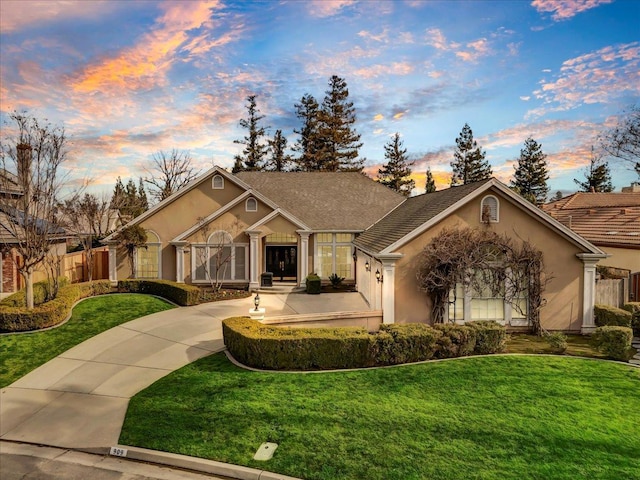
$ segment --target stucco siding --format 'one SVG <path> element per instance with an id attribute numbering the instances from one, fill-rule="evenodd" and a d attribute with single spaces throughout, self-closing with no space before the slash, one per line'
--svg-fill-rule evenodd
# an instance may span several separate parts
<path id="1" fill-rule="evenodd" d="M 603 251 L 611 256 L 600 261 L 598 265 L 630 270 L 631 273 L 640 272 L 640 249 L 624 248 L 603 246 L 599 246 Z"/>

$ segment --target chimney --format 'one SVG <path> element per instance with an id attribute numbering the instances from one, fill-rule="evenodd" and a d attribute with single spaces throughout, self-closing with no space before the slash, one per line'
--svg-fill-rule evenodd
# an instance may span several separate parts
<path id="1" fill-rule="evenodd" d="M 640 193 L 640 183 L 632 183 L 631 186 L 627 187 L 623 187 L 622 190 L 623 193 Z"/>
<path id="2" fill-rule="evenodd" d="M 32 148 L 29 144 L 21 143 L 16 146 L 17 155 L 16 157 L 18 181 L 20 186 L 26 188 L 30 184 L 31 176 Z"/>

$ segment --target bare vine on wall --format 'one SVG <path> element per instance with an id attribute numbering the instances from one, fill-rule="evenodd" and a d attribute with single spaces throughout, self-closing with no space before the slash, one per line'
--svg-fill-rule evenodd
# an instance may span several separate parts
<path id="1" fill-rule="evenodd" d="M 541 335 L 540 310 L 544 305 L 543 293 L 546 285 L 550 278 L 545 274 L 542 253 L 526 240 L 515 241 L 510 237 L 485 229 L 463 228 L 455 228 L 444 230 L 425 247 L 420 255 L 417 276 L 420 289 L 429 294 L 433 303 L 432 317 L 435 323 L 442 323 L 446 321 L 451 292 L 455 292 L 457 283 L 463 285 L 465 291 L 485 292 L 489 291 L 493 297 L 502 297 L 521 313 L 528 316 L 534 333 Z M 524 296 L 528 298 L 528 308 L 523 308 L 518 300 Z"/>

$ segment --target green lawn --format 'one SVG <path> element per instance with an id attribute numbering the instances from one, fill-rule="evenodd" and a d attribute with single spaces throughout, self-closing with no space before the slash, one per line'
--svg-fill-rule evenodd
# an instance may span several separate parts
<path id="1" fill-rule="evenodd" d="M 31 333 L 0 335 L 0 388 L 7 386 L 34 369 L 74 346 L 100 333 L 118 325 L 149 314 L 174 308 L 170 303 L 155 297 L 138 294 L 120 294 L 116 295 L 105 295 L 86 299 L 75 306 L 70 320 L 63 325 L 50 330 Z"/>
<path id="2" fill-rule="evenodd" d="M 640 479 L 640 370 L 626 365 L 567 357 L 505 356 L 481 357 L 354 372 L 296 374 L 251 372 L 235 367 L 220 353 L 195 362 L 158 381 L 132 399 L 120 439 L 121 443 L 244 465 L 308 479 L 401 479 Z M 280 444 L 272 460 L 258 463 L 251 458 L 261 443 L 267 440 Z"/>

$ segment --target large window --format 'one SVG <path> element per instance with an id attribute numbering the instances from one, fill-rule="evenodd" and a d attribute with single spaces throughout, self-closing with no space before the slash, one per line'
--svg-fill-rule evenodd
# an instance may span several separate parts
<path id="1" fill-rule="evenodd" d="M 209 236 L 207 244 L 194 245 L 192 249 L 192 277 L 194 282 L 229 281 L 247 281 L 248 275 L 248 245 L 233 243 L 230 233 L 222 231 L 218 231 Z"/>
<path id="2" fill-rule="evenodd" d="M 352 255 L 352 248 L 351 243 L 354 235 L 348 233 L 316 233 L 317 257 L 317 272 L 320 277 L 327 278 L 334 272 L 341 277 L 350 279 L 353 278 Z"/>
<path id="3" fill-rule="evenodd" d="M 160 277 L 160 266 L 161 244 L 158 235 L 151 231 L 146 231 L 147 237 L 146 248 L 138 248 L 136 251 L 136 278 L 143 278 L 156 279 Z"/>
<path id="4" fill-rule="evenodd" d="M 501 296 L 494 296 L 488 287 L 479 292 L 470 287 L 465 287 L 461 284 L 457 284 L 455 289 L 451 290 L 449 297 L 449 319 L 458 323 L 477 320 L 494 320 L 501 323 L 509 323 L 516 325 L 527 325 L 527 297 L 526 292 L 522 292 L 510 304 Z"/>

